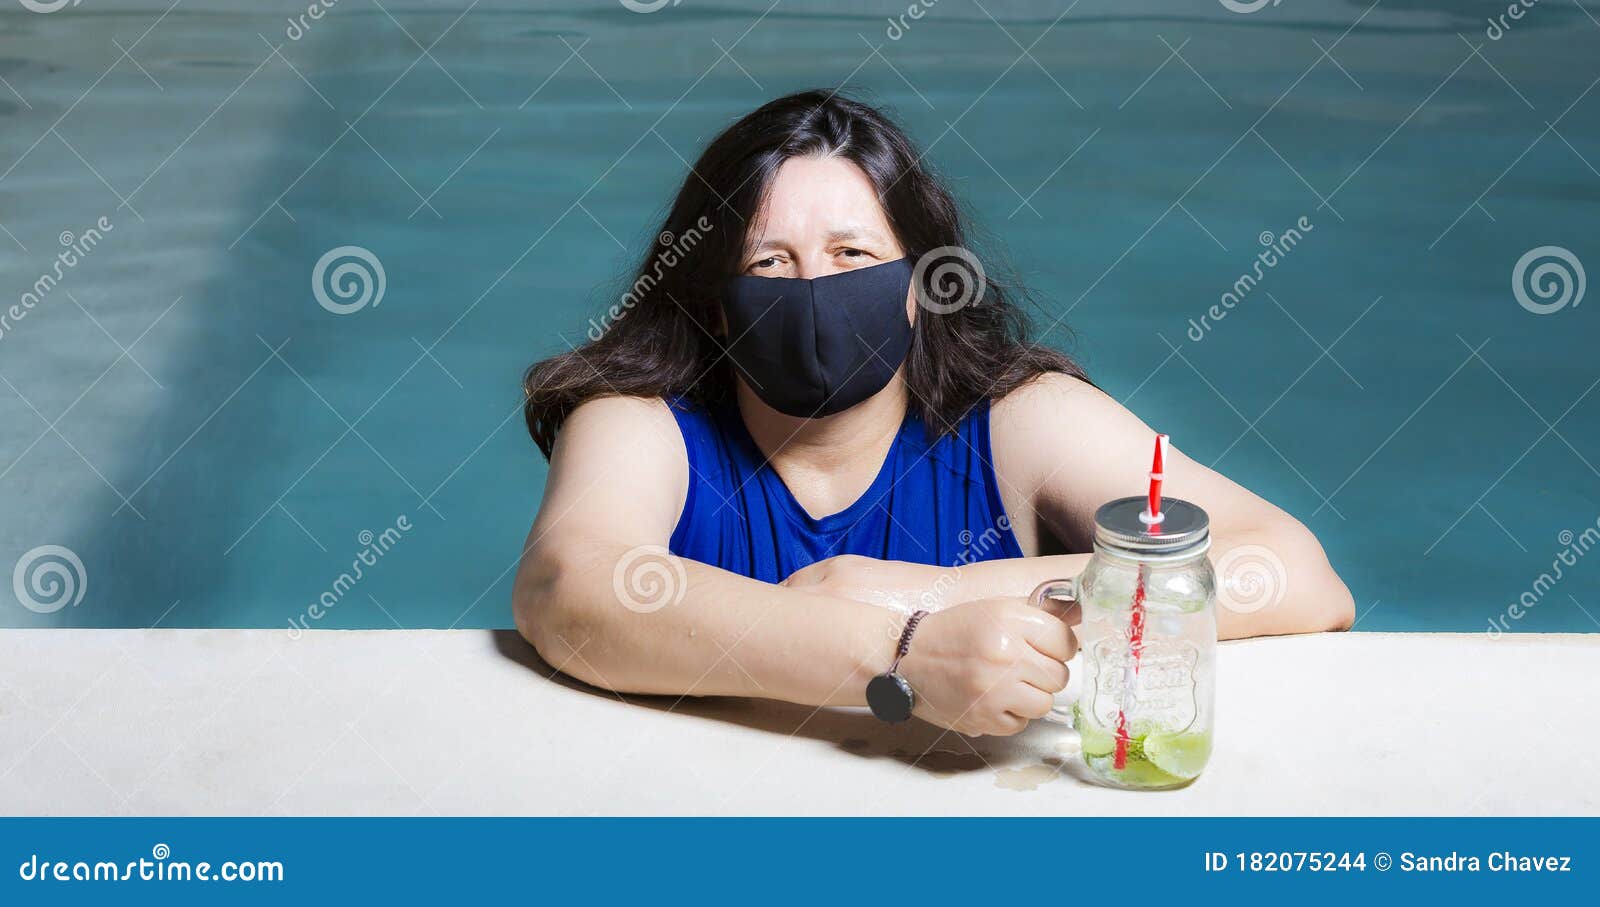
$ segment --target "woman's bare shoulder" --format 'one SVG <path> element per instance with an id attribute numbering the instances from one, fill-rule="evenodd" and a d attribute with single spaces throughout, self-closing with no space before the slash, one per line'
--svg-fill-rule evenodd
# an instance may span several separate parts
<path id="1" fill-rule="evenodd" d="M 1121 404 L 1088 382 L 1065 373 L 1042 373 L 993 402 L 991 423 L 997 437 L 1014 434 L 1026 436 L 1037 433 L 1036 429 L 1053 426 L 1058 429 L 1065 421 L 1082 428 L 1093 427 L 1099 423 L 1115 423 L 1134 418 Z"/>
<path id="2" fill-rule="evenodd" d="M 687 456 L 682 436 L 667 403 L 662 399 L 614 395 L 591 399 L 577 406 L 561 426 L 551 458 L 552 471 L 564 475 L 589 475 L 599 471 L 611 471 L 617 476 L 644 481 L 676 476 L 686 471 Z"/>
<path id="3" fill-rule="evenodd" d="M 610 435 L 643 430 L 669 430 L 675 436 L 677 432 L 674 419 L 666 401 L 658 397 L 640 397 L 616 395 L 609 395 L 590 399 L 576 407 L 567 418 L 558 437 L 566 437 L 573 433 Z"/>
<path id="4" fill-rule="evenodd" d="M 1116 475 L 1121 465 L 1138 461 L 1148 447 L 1151 431 L 1142 421 L 1119 402 L 1084 380 L 1064 374 L 1054 373 L 1042 375 L 994 402 L 990 437 L 997 471 L 1035 501 L 1048 487 L 1058 496 L 1072 491 L 1084 501 L 1102 499 L 1109 489 L 1102 487 L 1107 476 Z"/>
<path id="5" fill-rule="evenodd" d="M 684 504 L 688 479 L 687 456 L 681 434 L 665 401 L 655 398 L 609 396 L 587 400 L 569 415 L 558 434 L 552 455 L 541 510 L 541 521 L 547 511 L 571 527 L 582 527 L 597 532 L 616 532 L 624 526 L 623 534 L 666 538 Z"/>

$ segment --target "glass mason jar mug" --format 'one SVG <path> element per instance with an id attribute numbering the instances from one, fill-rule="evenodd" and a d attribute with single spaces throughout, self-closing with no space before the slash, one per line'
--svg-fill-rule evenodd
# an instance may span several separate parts
<path id="1" fill-rule="evenodd" d="M 1203 509 L 1183 500 L 1164 498 L 1160 522 L 1149 525 L 1145 497 L 1114 499 L 1096 512 L 1094 555 L 1077 579 L 1046 582 L 1032 594 L 1037 605 L 1046 597 L 1078 601 L 1083 618 L 1076 630 L 1082 661 L 1082 693 L 1072 709 L 1073 724 L 1081 735 L 1083 760 L 1095 777 L 1112 786 L 1143 790 L 1181 787 L 1192 782 L 1205 767 L 1212 749 L 1216 636 L 1214 574 L 1206 554 L 1210 545 L 1209 520 Z"/>

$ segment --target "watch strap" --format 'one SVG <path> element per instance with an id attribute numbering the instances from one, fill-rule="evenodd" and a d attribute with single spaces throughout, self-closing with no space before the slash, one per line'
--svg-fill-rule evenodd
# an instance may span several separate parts
<path id="1" fill-rule="evenodd" d="M 908 652 L 912 638 L 918 625 L 929 612 L 925 610 L 918 610 L 910 616 L 899 638 L 895 658 L 888 671 L 872 678 L 867 687 L 866 696 L 869 707 L 876 717 L 889 723 L 900 723 L 910 718 L 915 706 L 915 694 L 909 683 L 897 672 L 901 662 Z"/>
<path id="2" fill-rule="evenodd" d="M 908 618 L 898 642 L 896 657 L 887 673 L 896 673 L 902 660 L 908 653 L 912 637 L 921 621 L 929 614 L 929 610 L 918 610 Z"/>

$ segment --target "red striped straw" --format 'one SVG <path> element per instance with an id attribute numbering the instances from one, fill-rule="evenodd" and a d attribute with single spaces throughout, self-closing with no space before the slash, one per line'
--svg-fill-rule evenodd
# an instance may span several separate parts
<path id="1" fill-rule="evenodd" d="M 1127 708 L 1132 705 L 1132 687 L 1138 672 L 1142 651 L 1145 620 L 1146 566 L 1140 563 L 1131 609 L 1128 633 L 1131 671 L 1125 672 L 1123 696 L 1118 712 L 1114 758 L 1114 768 L 1119 771 L 1126 769 L 1130 735 L 1126 714 Z M 1156 438 L 1149 484 L 1147 511 L 1140 516 L 1150 535 L 1159 534 L 1162 520 L 1161 507 L 1161 489 L 1164 478 L 1165 449 L 1169 440 L 1166 434 L 1158 434 Z"/>
<path id="2" fill-rule="evenodd" d="M 1161 490 L 1164 479 L 1164 468 L 1165 450 L 1170 436 L 1164 434 L 1157 434 L 1156 439 L 1151 470 L 1146 514 L 1150 534 L 1159 534 L 1162 519 L 1161 508 Z"/>

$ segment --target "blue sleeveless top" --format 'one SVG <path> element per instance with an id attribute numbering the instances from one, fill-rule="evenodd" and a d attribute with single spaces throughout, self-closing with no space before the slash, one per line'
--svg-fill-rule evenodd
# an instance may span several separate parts
<path id="1" fill-rule="evenodd" d="M 814 518 L 799 504 L 750 436 L 734 403 L 707 408 L 675 400 L 670 406 L 682 433 L 688 457 L 688 490 L 683 510 L 670 541 L 671 553 L 774 584 L 810 563 L 845 554 L 949 567 L 1023 555 L 1003 506 L 991 463 L 988 403 L 975 407 L 952 435 L 932 439 L 921 419 L 907 415 L 876 478 L 858 500 L 836 514 Z"/>

